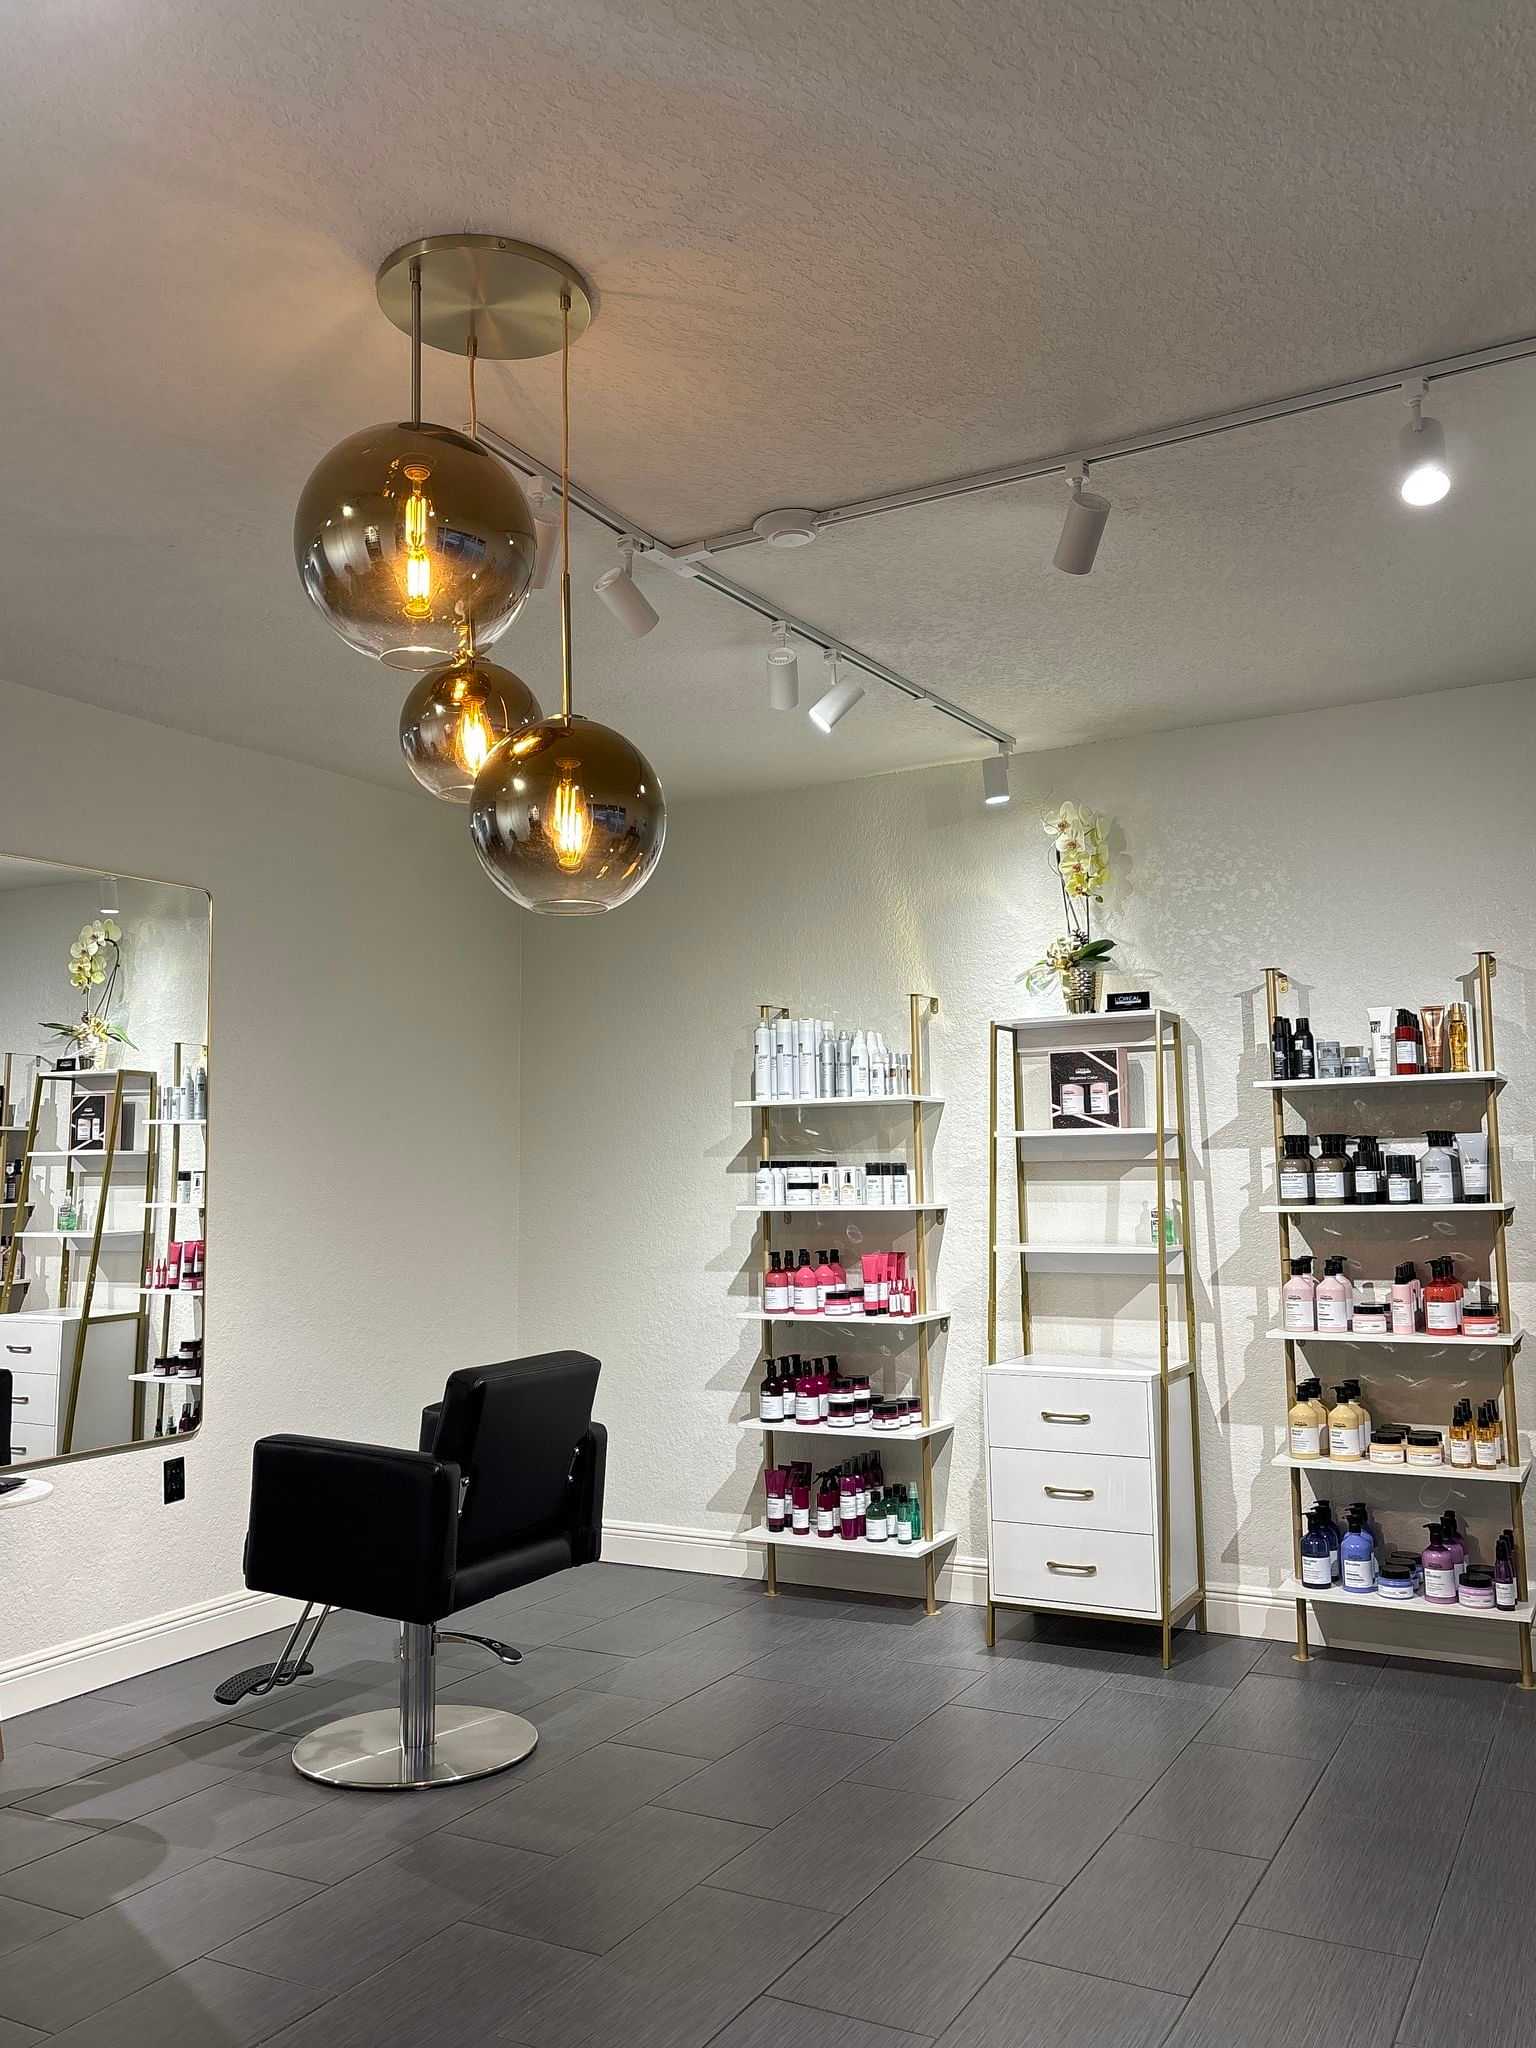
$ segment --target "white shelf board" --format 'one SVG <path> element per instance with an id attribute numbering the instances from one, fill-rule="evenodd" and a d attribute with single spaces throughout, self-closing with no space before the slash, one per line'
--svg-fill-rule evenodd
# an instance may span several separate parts
<path id="1" fill-rule="evenodd" d="M 1464 1072 L 1404 1074 L 1319 1078 L 1299 1080 L 1259 1079 L 1252 1085 L 1268 1092 L 1299 1094 L 1345 1090 L 1355 1091 L 1445 1086 L 1475 1087 L 1490 1086 L 1498 1091 L 1506 1085 L 1507 1077 L 1501 1070 L 1479 1070 Z"/>
<path id="2" fill-rule="evenodd" d="M 200 1288 L 178 1288 L 141 1288 L 136 1290 L 142 1298 L 167 1299 L 187 1299 L 202 1302 L 204 1291 Z"/>
<path id="3" fill-rule="evenodd" d="M 1468 1336 L 1433 1333 L 1418 1333 L 1411 1335 L 1321 1332 L 1288 1332 L 1283 1329 L 1270 1329 L 1265 1334 L 1269 1341 L 1288 1341 L 1305 1344 L 1314 1343 L 1372 1346 L 1426 1346 L 1447 1349 L 1517 1349 L 1523 1338 L 1523 1328 L 1517 1323 L 1509 1332 L 1494 1336 Z"/>
<path id="4" fill-rule="evenodd" d="M 896 1204 L 859 1204 L 765 1205 L 742 1203 L 736 1205 L 738 1213 L 765 1215 L 781 1215 L 790 1220 L 796 1220 L 841 1214 L 876 1214 L 931 1213 L 945 1211 L 950 1206 L 942 1200 Z"/>
<path id="5" fill-rule="evenodd" d="M 1011 1033 L 1020 1052 L 1041 1053 L 1056 1050 L 1087 1050 L 1116 1047 L 1147 1047 L 1155 1043 L 1159 1019 L 1165 1027 L 1177 1021 L 1174 1011 L 1154 1008 L 1148 1010 L 1086 1013 L 998 1020 L 997 1028 Z"/>
<path id="6" fill-rule="evenodd" d="M 72 1148 L 67 1150 L 34 1148 L 29 1156 L 35 1159 L 70 1159 L 82 1164 L 104 1161 L 106 1156 L 104 1147 Z M 113 1156 L 114 1164 L 126 1161 L 142 1161 L 148 1158 L 147 1149 L 118 1147 Z"/>
<path id="7" fill-rule="evenodd" d="M 839 1536 L 824 1538 L 813 1535 L 771 1532 L 762 1524 L 746 1531 L 743 1540 L 751 1543 L 811 1552 L 830 1557 L 863 1556 L 867 1557 L 909 1559 L 921 1558 L 956 1541 L 956 1532 L 941 1531 L 931 1537 L 907 1544 L 898 1544 L 890 1539 L 874 1544 L 865 1539 L 845 1540 Z"/>
<path id="8" fill-rule="evenodd" d="M 94 1228 L 88 1227 L 83 1229 L 71 1231 L 43 1230 L 25 1230 L 16 1234 L 23 1241 L 35 1240 L 74 1243 L 89 1242 L 95 1237 Z M 114 1239 L 130 1243 L 141 1241 L 143 1234 L 142 1227 L 132 1228 L 103 1229 L 101 1239 L 103 1245 Z"/>
<path id="9" fill-rule="evenodd" d="M 82 1070 L 43 1070 L 36 1078 L 47 1081 L 63 1081 L 82 1085 L 82 1092 L 89 1094 L 109 1094 L 114 1091 L 119 1069 L 86 1069 Z M 147 1094 L 153 1086 L 153 1077 L 144 1070 L 122 1070 L 125 1093 Z"/>
<path id="10" fill-rule="evenodd" d="M 1047 1163 L 1062 1163 L 1107 1158 L 1153 1161 L 1156 1154 L 1156 1130 L 1152 1127 L 1103 1127 L 1099 1128 L 1029 1128 L 998 1132 L 999 1140 L 1021 1144 L 1030 1158 Z M 1177 1154 L 1178 1135 L 1175 1130 L 1164 1130 L 1164 1156 Z"/>
<path id="11" fill-rule="evenodd" d="M 953 1419 L 940 1417 L 926 1425 L 906 1425 L 899 1428 L 873 1428 L 869 1423 L 847 1427 L 823 1423 L 805 1425 L 788 1422 L 767 1424 L 754 1416 L 738 1421 L 736 1427 L 745 1433 L 760 1435 L 772 1434 L 784 1438 L 802 1437 L 881 1442 L 917 1441 L 952 1431 L 955 1426 Z"/>
<path id="12" fill-rule="evenodd" d="M 753 1322 L 812 1324 L 835 1331 L 867 1326 L 910 1328 L 922 1324 L 950 1319 L 951 1312 L 946 1309 L 932 1309 L 918 1314 L 899 1316 L 884 1314 L 871 1315 L 860 1312 L 846 1316 L 829 1316 L 819 1313 L 769 1313 L 760 1309 L 740 1312 L 740 1319 Z"/>
<path id="13" fill-rule="evenodd" d="M 792 1109 L 809 1107 L 876 1108 L 910 1106 L 937 1106 L 943 1102 L 943 1097 L 930 1094 L 903 1094 L 876 1096 L 814 1096 L 806 1098 L 748 1099 L 735 1101 L 733 1106 L 738 1109 L 763 1110 Z"/>
<path id="14" fill-rule="evenodd" d="M 1073 1243 L 1052 1244 L 1032 1241 L 1026 1243 L 1006 1242 L 995 1247 L 998 1256 L 1022 1256 L 1027 1270 L 1042 1272 L 1156 1273 L 1157 1251 L 1155 1247 L 1129 1244 Z M 1170 1248 L 1166 1254 L 1166 1270 L 1171 1273 L 1182 1271 L 1183 1253 L 1182 1248 Z"/>
<path id="15" fill-rule="evenodd" d="M 166 1386 L 199 1387 L 203 1384 L 201 1376 L 162 1375 L 151 1373 L 135 1373 L 128 1376 L 130 1382 L 149 1385 Z"/>
<path id="16" fill-rule="evenodd" d="M 1501 1214 L 1508 1216 L 1514 1214 L 1515 1204 L 1511 1199 L 1497 1202 L 1406 1203 L 1361 1204 L 1357 1203 L 1269 1203 L 1261 1206 L 1261 1213 L 1268 1214 L 1329 1217 L 1338 1215 L 1374 1217 L 1381 1215 Z"/>
<path id="17" fill-rule="evenodd" d="M 150 1127 L 167 1128 L 206 1128 L 207 1118 L 150 1118 L 145 1120 Z"/>
<path id="18" fill-rule="evenodd" d="M 1418 1596 L 1408 1600 L 1384 1598 L 1375 1593 L 1351 1593 L 1338 1586 L 1328 1588 L 1306 1587 L 1293 1577 L 1282 1581 L 1279 1591 L 1282 1598 L 1299 1598 L 1315 1604 L 1336 1604 L 1366 1610 L 1437 1617 L 1458 1621 L 1529 1623 L 1536 1614 L 1536 1602 L 1528 1598 L 1512 1609 L 1478 1608 L 1459 1604 L 1453 1607 L 1435 1605 Z"/>
<path id="19" fill-rule="evenodd" d="M 1454 1467 L 1447 1463 L 1434 1466 L 1374 1464 L 1368 1460 L 1338 1461 L 1327 1459 L 1301 1459 L 1282 1452 L 1270 1459 L 1272 1467 L 1336 1475 L 1342 1480 L 1352 1475 L 1404 1480 L 1430 1481 L 1458 1487 L 1465 1483 L 1486 1483 L 1524 1486 L 1531 1470 L 1531 1460 L 1492 1468 Z"/>
<path id="20" fill-rule="evenodd" d="M 1158 1377 L 1162 1368 L 1156 1358 L 1143 1356 L 1103 1357 L 1090 1354 L 1049 1351 L 1039 1351 L 1001 1359 L 986 1367 L 986 1371 L 1018 1373 L 1063 1373 L 1096 1377 Z M 1170 1371 L 1181 1369 L 1171 1365 Z"/>

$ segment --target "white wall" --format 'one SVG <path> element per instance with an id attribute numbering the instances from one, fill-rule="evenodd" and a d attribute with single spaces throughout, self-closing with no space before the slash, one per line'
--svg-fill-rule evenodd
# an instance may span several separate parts
<path id="1" fill-rule="evenodd" d="M 239 1591 L 251 1441 L 262 1433 L 289 1428 L 413 1444 L 417 1411 L 456 1366 L 513 1355 L 520 921 L 478 872 L 459 811 L 270 758 L 0 684 L 0 851 L 181 880 L 212 892 L 212 1118 L 209 1177 L 206 1422 L 189 1445 L 186 1504 L 162 1506 L 161 1454 L 142 1448 L 55 1467 L 50 1501 L 0 1514 L 0 1579 L 6 1623 L 0 1702 L 12 1710 L 80 1688 L 68 1671 L 68 1645 L 116 1631 L 126 1639 L 169 1610 L 222 1610 Z M 226 1639 L 250 1632 L 250 1621 L 232 1613 Z"/>
<path id="2" fill-rule="evenodd" d="M 732 1211 L 745 1195 L 752 1119 L 728 1105 L 750 1091 L 749 1033 L 760 1001 L 904 1029 L 908 990 L 935 991 L 934 1080 L 949 1098 L 938 1129 L 936 1188 L 952 1201 L 936 1294 L 956 1309 L 943 1370 L 943 1405 L 960 1419 L 943 1479 L 962 1560 L 984 1552 L 978 1374 L 984 1358 L 987 1020 L 1025 1008 L 1022 977 L 1060 921 L 1040 809 L 1067 795 L 1109 811 L 1117 822 L 1119 878 L 1106 912 L 1124 982 L 1149 986 L 1187 1018 L 1196 1114 L 1208 1146 L 1192 1219 L 1202 1285 L 1202 1408 L 1210 1582 L 1265 1591 L 1289 1565 L 1286 1479 L 1266 1464 L 1283 1412 L 1281 1347 L 1259 1340 L 1277 1269 L 1274 1219 L 1261 1217 L 1270 1099 L 1249 1085 L 1260 1071 L 1263 967 L 1281 963 L 1305 984 L 1321 1035 L 1360 1041 L 1369 1002 L 1444 1000 L 1480 945 L 1498 951 L 1507 1187 L 1523 1206 L 1510 1241 L 1514 1274 L 1531 1275 L 1536 914 L 1531 895 L 1536 684 L 1517 684 L 1016 759 L 1010 808 L 984 811 L 975 765 L 798 794 L 675 808 L 659 874 L 631 907 L 597 923 L 529 921 L 524 940 L 521 1328 L 527 1344 L 582 1344 L 603 1358 L 611 1521 L 692 1532 L 705 1544 L 732 1539 L 755 1508 L 756 1459 L 730 1428 L 755 1380 L 755 1333 L 731 1317 L 744 1300 L 751 1220 Z M 1128 1305 L 1124 1285 L 1055 1282 L 1050 1302 L 1092 1316 Z M 1381 1387 L 1381 1408 L 1417 1398 L 1408 1387 Z M 1145 1182 L 1118 1218 L 1133 1233 Z M 1513 1295 L 1529 1320 L 1536 1291 L 1527 1281 Z M 1079 1321 L 1067 1334 L 1094 1349 L 1098 1332 Z"/>

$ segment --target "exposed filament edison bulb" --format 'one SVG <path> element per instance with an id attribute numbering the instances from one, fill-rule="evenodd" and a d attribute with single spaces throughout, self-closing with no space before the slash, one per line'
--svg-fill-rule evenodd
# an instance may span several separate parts
<path id="1" fill-rule="evenodd" d="M 405 615 L 415 620 L 430 616 L 432 596 L 432 574 L 428 550 L 430 505 L 421 488 L 430 476 L 430 470 L 426 465 L 408 464 L 404 473 L 413 486 L 403 508 L 404 541 L 406 554 L 405 586 L 406 590 Z"/>
<path id="2" fill-rule="evenodd" d="M 588 799 L 574 775 L 579 763 L 572 760 L 560 761 L 560 779 L 551 797 L 546 834 L 558 865 L 563 871 L 574 872 L 583 865 L 593 833 L 594 821 Z"/>
<path id="3" fill-rule="evenodd" d="M 461 676 L 455 679 L 452 689 L 452 699 L 457 711 L 454 727 L 454 748 L 461 765 L 472 778 L 484 763 L 496 741 L 486 714 L 486 699 L 481 690 Z"/>

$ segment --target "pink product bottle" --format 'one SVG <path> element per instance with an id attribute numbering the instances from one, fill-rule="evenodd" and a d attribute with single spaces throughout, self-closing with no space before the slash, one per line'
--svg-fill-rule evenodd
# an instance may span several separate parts
<path id="1" fill-rule="evenodd" d="M 787 1314 L 791 1310 L 792 1300 L 790 1275 L 783 1269 L 780 1253 L 774 1252 L 771 1256 L 769 1269 L 764 1278 L 763 1291 L 763 1305 L 765 1313 L 777 1315 Z"/>
<path id="2" fill-rule="evenodd" d="M 776 1533 L 784 1531 L 788 1519 L 786 1486 L 788 1476 L 786 1470 L 779 1468 L 769 1468 L 765 1475 L 766 1499 L 767 1504 L 766 1519 L 768 1530 Z"/>
<path id="3" fill-rule="evenodd" d="M 837 1274 L 828 1251 L 819 1254 L 819 1261 L 816 1271 L 817 1306 L 820 1312 L 825 1313 L 832 1293 L 837 1284 Z"/>
<path id="4" fill-rule="evenodd" d="M 1291 1259 L 1291 1275 L 1282 1288 L 1282 1320 L 1285 1331 L 1292 1333 L 1309 1333 L 1317 1328 L 1317 1299 L 1318 1284 L 1312 1273 L 1313 1259 L 1310 1255 Z"/>
<path id="5" fill-rule="evenodd" d="M 802 1249 L 793 1277 L 792 1288 L 792 1312 L 797 1315 L 813 1315 L 818 1313 L 818 1302 L 816 1269 L 812 1266 L 809 1253 Z"/>
<path id="6" fill-rule="evenodd" d="M 1316 1289 L 1316 1327 L 1319 1332 L 1346 1332 L 1351 1328 L 1353 1304 L 1353 1286 L 1343 1272 L 1343 1257 L 1329 1256 L 1325 1262 L 1325 1276 Z"/>
<path id="7" fill-rule="evenodd" d="M 863 1312 L 867 1315 L 876 1315 L 882 1312 L 880 1293 L 880 1271 L 882 1263 L 882 1255 L 873 1253 L 861 1255 L 860 1263 L 863 1286 Z"/>

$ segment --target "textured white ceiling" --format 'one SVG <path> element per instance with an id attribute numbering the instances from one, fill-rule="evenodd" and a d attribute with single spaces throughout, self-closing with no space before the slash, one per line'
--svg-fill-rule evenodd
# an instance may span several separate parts
<path id="1" fill-rule="evenodd" d="M 1536 16 L 1516 6 L 1193 0 L 837 0 L 382 0 L 321 10 L 289 0 L 54 0 L 8 19 L 3 94 L 5 486 L 0 511 L 7 677 L 391 782 L 398 680 L 346 651 L 307 610 L 288 554 L 292 502 L 312 461 L 346 430 L 401 411 L 405 346 L 373 306 L 376 261 L 413 232 L 493 228 L 558 247 L 592 276 L 601 316 L 576 357 L 576 472 L 638 521 L 675 540 L 743 521 L 771 503 L 821 503 L 1067 446 L 1536 328 L 1529 241 L 1536 159 L 1529 145 Z M 1049 571 L 1060 487 L 1037 485 L 847 530 L 796 556 L 736 555 L 729 568 L 1038 745 L 1536 671 L 1529 533 L 1536 366 L 1439 389 L 1459 486 L 1440 511 L 1412 521 L 1384 489 L 1399 407 L 1390 399 L 1114 466 L 1100 478 L 1117 505 L 1096 575 L 1079 583 Z M 636 644 L 579 597 L 580 703 L 632 730 L 673 792 L 839 778 L 976 750 L 937 716 L 878 693 L 830 741 L 762 709 L 756 629 L 711 597 L 662 577 L 663 627 Z M 525 446 L 554 450 L 552 365 L 485 370 L 483 413 Z M 548 696 L 554 683 L 552 605 L 538 599 L 499 647 Z M 428 363 L 428 411 L 461 420 L 460 365 Z"/>

